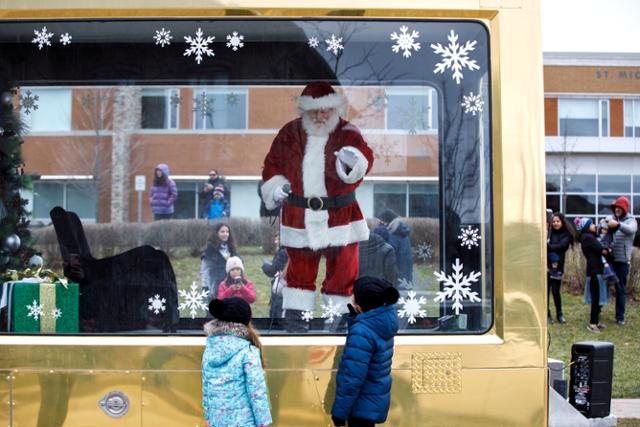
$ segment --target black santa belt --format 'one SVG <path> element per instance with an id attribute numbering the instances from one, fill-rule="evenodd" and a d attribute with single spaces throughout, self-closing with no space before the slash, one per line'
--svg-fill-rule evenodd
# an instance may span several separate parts
<path id="1" fill-rule="evenodd" d="M 301 208 L 310 209 L 314 211 L 333 209 L 339 209 L 353 204 L 356 200 L 355 192 L 350 193 L 333 197 L 303 197 L 290 193 L 287 200 L 290 205 Z"/>

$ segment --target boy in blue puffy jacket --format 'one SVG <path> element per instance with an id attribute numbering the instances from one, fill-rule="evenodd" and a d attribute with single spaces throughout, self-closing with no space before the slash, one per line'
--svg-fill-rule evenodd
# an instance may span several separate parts
<path id="1" fill-rule="evenodd" d="M 377 423 L 382 423 L 386 420 L 390 404 L 391 381 L 391 368 L 395 335 L 398 329 L 397 315 L 394 305 L 399 297 L 399 292 L 388 281 L 379 278 L 364 276 L 355 281 L 353 293 L 354 305 L 347 305 L 351 313 L 348 319 L 348 333 L 336 379 L 336 396 L 332 409 L 332 419 L 335 426 L 344 426 L 347 422 L 349 427 L 372 427 Z"/>

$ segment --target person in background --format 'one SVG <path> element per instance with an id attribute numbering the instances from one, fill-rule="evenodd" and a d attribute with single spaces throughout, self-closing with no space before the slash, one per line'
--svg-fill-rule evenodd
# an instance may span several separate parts
<path id="1" fill-rule="evenodd" d="M 616 323 L 621 326 L 625 325 L 624 317 L 626 306 L 626 288 L 633 244 L 638 225 L 633 216 L 629 214 L 629 200 L 625 197 L 619 197 L 610 206 L 614 216 L 607 218 L 609 233 L 613 232 L 612 242 L 613 256 L 613 260 L 612 267 L 617 277 L 618 281 L 615 287 L 616 291 L 616 306 L 615 313 Z"/>
<path id="2" fill-rule="evenodd" d="M 565 218 L 562 213 L 556 212 L 552 217 L 547 242 L 548 264 L 548 293 L 547 297 L 549 302 L 548 319 L 549 323 L 553 323 L 553 318 L 551 317 L 550 308 L 549 294 L 553 294 L 553 299 L 556 310 L 556 317 L 559 323 L 564 324 L 566 320 L 563 314 L 560 288 L 564 270 L 565 256 L 568 249 L 574 241 L 573 236 L 567 227 Z"/>
<path id="3" fill-rule="evenodd" d="M 391 383 L 391 368 L 395 335 L 398 330 L 398 323 L 395 304 L 399 298 L 399 293 L 389 281 L 367 276 L 357 279 L 354 285 L 353 305 L 349 304 L 348 331 L 346 341 L 336 377 L 336 394 L 331 413 L 334 426 L 344 426 L 347 422 L 349 427 L 374 427 L 375 423 L 382 423 L 386 421 L 390 405 Z"/>
<path id="4" fill-rule="evenodd" d="M 213 298 L 217 295 L 219 283 L 224 280 L 227 274 L 226 269 L 226 263 L 229 258 L 237 255 L 233 237 L 229 225 L 222 222 L 215 224 L 209 234 L 206 247 L 201 256 L 201 277 L 202 287 L 209 290 L 209 295 Z"/>
<path id="5" fill-rule="evenodd" d="M 384 231 L 377 228 L 386 228 L 389 236 L 387 242 L 394 248 L 397 263 L 398 275 L 398 282 L 409 287 L 413 284 L 413 255 L 411 247 L 410 238 L 411 229 L 392 209 L 385 209 L 377 216 L 381 222 L 373 232 L 383 235 Z"/>
<path id="6" fill-rule="evenodd" d="M 225 197 L 224 185 L 218 184 L 214 189 L 212 198 L 210 202 L 208 213 L 208 219 L 215 219 L 224 218 L 229 216 L 229 207 Z"/>
<path id="7" fill-rule="evenodd" d="M 226 263 L 226 270 L 227 274 L 225 279 L 219 283 L 218 287 L 217 298 L 222 299 L 233 297 L 241 298 L 251 305 L 256 299 L 256 292 L 252 281 L 247 278 L 244 272 L 244 266 L 241 259 L 236 256 L 229 258 Z"/>
<path id="8" fill-rule="evenodd" d="M 161 163 L 155 167 L 153 184 L 150 191 L 149 197 L 149 201 L 155 220 L 172 219 L 174 212 L 174 206 L 178 196 L 177 186 L 174 181 L 170 178 L 168 165 Z"/>
<path id="9" fill-rule="evenodd" d="M 210 205 L 213 199 L 213 193 L 217 186 L 222 186 L 224 198 L 229 204 L 230 198 L 230 190 L 225 180 L 216 169 L 211 169 L 209 173 L 209 178 L 203 185 L 201 190 L 199 193 L 200 202 L 199 206 L 201 207 L 200 216 L 202 218 L 208 218 Z"/>
<path id="10" fill-rule="evenodd" d="M 288 260 L 286 249 L 280 245 L 279 233 L 274 236 L 274 242 L 276 249 L 276 253 L 271 261 L 265 260 L 262 266 L 262 270 L 264 274 L 271 278 L 271 284 L 270 313 L 270 318 L 281 318 L 283 315 L 282 310 L 282 303 L 283 299 L 282 294 L 282 289 L 284 285 L 284 278 L 285 270 Z"/>
<path id="11" fill-rule="evenodd" d="M 241 298 L 229 298 L 224 300 L 214 299 L 209 305 L 209 310 L 214 319 L 204 325 L 204 331 L 207 338 L 206 345 L 202 358 L 202 392 L 204 415 L 209 427 L 246 426 L 256 427 L 269 426 L 272 422 L 264 370 L 264 361 L 261 343 L 258 334 L 251 324 L 251 309 L 249 304 Z"/>
<path id="12" fill-rule="evenodd" d="M 359 277 L 368 276 L 382 278 L 393 284 L 397 283 L 398 272 L 395 251 L 377 232 L 371 232 L 368 240 L 359 242 Z"/>
<path id="13" fill-rule="evenodd" d="M 606 254 L 606 249 L 603 249 L 596 237 L 596 226 L 590 218 L 575 218 L 576 229 L 580 231 L 580 238 L 581 248 L 586 260 L 586 268 L 587 284 L 584 286 L 588 286 L 591 305 L 589 324 L 587 326 L 588 330 L 595 333 L 600 333 L 604 326 L 599 320 L 600 312 L 604 301 L 601 301 L 600 295 L 601 293 L 599 276 L 602 274 L 603 270 L 602 256 Z"/>

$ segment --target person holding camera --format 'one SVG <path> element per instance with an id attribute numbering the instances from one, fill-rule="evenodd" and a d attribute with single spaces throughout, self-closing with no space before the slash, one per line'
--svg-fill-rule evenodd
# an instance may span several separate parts
<path id="1" fill-rule="evenodd" d="M 253 282 L 246 277 L 244 273 L 244 267 L 242 261 L 239 257 L 235 256 L 228 259 L 226 265 L 227 277 L 219 284 L 218 289 L 217 298 L 222 300 L 226 298 L 237 297 L 242 299 L 251 305 L 256 299 L 256 292 Z"/>

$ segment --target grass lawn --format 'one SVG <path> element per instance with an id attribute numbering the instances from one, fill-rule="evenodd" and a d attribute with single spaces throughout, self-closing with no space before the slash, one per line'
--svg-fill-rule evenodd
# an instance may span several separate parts
<path id="1" fill-rule="evenodd" d="M 639 305 L 627 302 L 625 317 L 626 326 L 620 327 L 615 322 L 615 304 L 613 300 L 602 308 L 600 321 L 608 326 L 599 334 L 592 333 L 586 329 L 589 319 L 590 306 L 584 304 L 582 296 L 575 296 L 563 292 L 562 296 L 563 310 L 568 323 L 563 325 L 556 323 L 549 326 L 550 340 L 549 357 L 564 361 L 567 366 L 571 359 L 571 344 L 581 341 L 607 341 L 614 344 L 614 373 L 612 398 L 640 398 L 640 372 L 637 359 L 640 355 L 640 322 Z M 565 370 L 565 378 L 569 379 L 569 369 Z M 626 425 L 640 425 L 640 421 L 638 424 L 623 424 Z M 551 306 L 552 313 L 555 308 Z"/>

